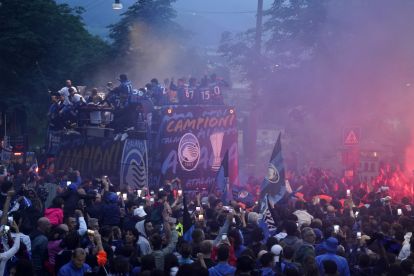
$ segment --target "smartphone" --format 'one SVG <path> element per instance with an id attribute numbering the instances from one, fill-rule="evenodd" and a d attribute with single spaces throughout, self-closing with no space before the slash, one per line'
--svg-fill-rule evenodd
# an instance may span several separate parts
<path id="1" fill-rule="evenodd" d="M 137 196 L 140 197 L 142 192 L 143 191 L 139 189 L 138 191 L 137 189 Z"/>
<path id="2" fill-rule="evenodd" d="M 71 185 L 71 181 L 68 181 L 66 182 L 67 186 Z"/>
<path id="3" fill-rule="evenodd" d="M 120 192 L 116 192 L 117 196 L 120 196 L 122 194 Z"/>
<path id="4" fill-rule="evenodd" d="M 355 217 L 358 217 L 359 213 L 359 211 L 356 211 L 355 213 Z"/>
<path id="5" fill-rule="evenodd" d="M 350 189 L 347 189 L 346 192 L 347 197 L 349 197 L 351 193 L 350 194 Z"/>
<path id="6" fill-rule="evenodd" d="M 361 232 L 357 232 L 357 239 L 361 239 L 361 235 L 362 236 Z"/>
<path id="7" fill-rule="evenodd" d="M 159 191 L 163 191 L 164 189 L 163 188 L 159 188 Z"/>
<path id="8" fill-rule="evenodd" d="M 181 196 L 182 194 L 182 190 L 178 190 L 178 193 L 177 191 L 178 196 Z"/>
<path id="9" fill-rule="evenodd" d="M 87 231 L 88 236 L 89 235 L 94 235 L 95 233 L 93 230 L 89 229 Z"/>
<path id="10" fill-rule="evenodd" d="M 198 211 L 199 213 L 201 209 L 198 205 L 196 208 L 197 213 Z"/>
<path id="11" fill-rule="evenodd" d="M 339 227 L 340 229 L 339 225 L 334 225 L 334 232 L 337 233 L 339 232 Z"/>
<path id="12" fill-rule="evenodd" d="M 154 198 L 150 198 L 150 202 L 153 203 L 154 203 Z"/>
<path id="13" fill-rule="evenodd" d="M 13 222 L 13 216 L 9 216 L 8 219 L 9 224 L 11 225 Z"/>
<path id="14" fill-rule="evenodd" d="M 203 214 L 199 214 L 198 218 L 199 220 L 203 220 L 204 218 Z"/>
<path id="15" fill-rule="evenodd" d="M 398 215 L 402 215 L 402 209 L 398 208 L 400 209 L 397 209 L 397 213 Z"/>
<path id="16" fill-rule="evenodd" d="M 236 221 L 235 218 L 234 217 L 232 221 L 235 225 Z"/>
<path id="17" fill-rule="evenodd" d="M 223 234 L 222 236 L 222 240 L 227 240 L 227 234 Z"/>
<path id="18" fill-rule="evenodd" d="M 9 232 L 10 228 L 8 225 L 5 225 L 4 227 L 4 231 L 5 233 Z"/>
<path id="19" fill-rule="evenodd" d="M 127 200 L 127 194 L 125 193 L 123 193 L 122 198 L 123 196 L 123 200 Z"/>

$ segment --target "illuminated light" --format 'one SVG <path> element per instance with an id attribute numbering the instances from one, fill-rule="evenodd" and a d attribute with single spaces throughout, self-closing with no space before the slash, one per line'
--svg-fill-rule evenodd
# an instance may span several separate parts
<path id="1" fill-rule="evenodd" d="M 24 154 L 20 152 L 15 152 L 14 155 L 17 156 L 21 156 Z"/>
<path id="2" fill-rule="evenodd" d="M 173 111 L 172 108 L 168 108 L 167 110 L 167 114 L 172 114 Z"/>
<path id="3" fill-rule="evenodd" d="M 36 174 L 37 173 L 39 172 L 39 168 L 37 166 L 35 169 Z"/>
<path id="4" fill-rule="evenodd" d="M 123 8 L 123 6 L 121 2 L 120 4 L 120 0 L 114 0 L 116 1 L 112 4 L 112 8 L 115 10 L 119 10 Z"/>
<path id="5" fill-rule="evenodd" d="M 229 112 L 230 114 L 234 114 L 234 109 L 230 109 Z"/>

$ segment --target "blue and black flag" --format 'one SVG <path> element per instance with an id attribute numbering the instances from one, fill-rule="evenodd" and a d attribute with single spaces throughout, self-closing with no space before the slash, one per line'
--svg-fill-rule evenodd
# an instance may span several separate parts
<path id="1" fill-rule="evenodd" d="M 187 241 L 191 241 L 192 239 L 192 233 L 194 230 L 194 225 L 192 221 L 191 216 L 188 209 L 187 202 L 186 194 L 184 192 L 183 197 L 183 239 Z"/>
<path id="2" fill-rule="evenodd" d="M 273 205 L 280 201 L 284 197 L 286 192 L 285 179 L 285 171 L 282 154 L 281 143 L 281 134 L 279 134 L 278 138 L 273 150 L 268 167 L 268 171 L 265 177 L 261 186 L 260 192 L 261 206 L 261 213 L 264 213 L 268 206 L 268 202 Z"/>
<path id="3" fill-rule="evenodd" d="M 216 182 L 217 183 L 216 187 L 220 192 L 222 196 L 221 198 L 223 202 L 227 202 L 231 200 L 232 198 L 232 191 L 230 190 L 229 175 L 229 155 L 227 150 L 222 160 L 220 168 L 217 175 Z"/>

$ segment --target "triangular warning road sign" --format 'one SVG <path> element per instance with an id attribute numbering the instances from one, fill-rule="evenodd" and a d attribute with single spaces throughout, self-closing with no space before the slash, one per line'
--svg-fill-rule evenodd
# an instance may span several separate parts
<path id="1" fill-rule="evenodd" d="M 346 138 L 344 143 L 347 145 L 355 145 L 359 143 L 358 139 L 354 131 L 352 129 L 348 134 Z"/>

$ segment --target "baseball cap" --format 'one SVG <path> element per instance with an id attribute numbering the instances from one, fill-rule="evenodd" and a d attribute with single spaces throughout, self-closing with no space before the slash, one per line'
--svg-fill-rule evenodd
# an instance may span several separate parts
<path id="1" fill-rule="evenodd" d="M 134 216 L 137 216 L 141 218 L 146 216 L 147 214 L 144 209 L 143 207 L 138 207 L 140 208 L 136 208 L 134 211 Z"/>

